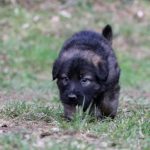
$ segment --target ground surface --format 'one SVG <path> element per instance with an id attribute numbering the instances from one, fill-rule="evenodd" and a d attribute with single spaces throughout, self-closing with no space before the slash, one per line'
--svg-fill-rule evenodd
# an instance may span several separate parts
<path id="1" fill-rule="evenodd" d="M 109 1 L 95 0 L 92 2 L 88 0 L 79 0 L 75 2 L 71 0 L 65 1 L 51 0 L 26 2 L 28 1 L 19 1 L 19 3 L 1 3 L 0 10 L 0 106 L 0 149 L 20 149 L 24 150 L 29 149 L 49 149 L 53 150 L 66 149 L 72 150 L 81 149 L 85 150 L 102 149 L 141 149 L 148 150 L 150 146 L 150 70 L 150 16 L 149 11 L 150 3 L 148 0 L 138 1 L 113 0 Z M 105 121 L 99 122 L 79 111 L 72 122 L 67 122 L 62 118 L 63 111 L 59 101 L 56 85 L 51 78 L 51 67 L 54 60 L 57 56 L 63 42 L 67 38 L 76 31 L 83 29 L 93 29 L 100 32 L 104 25 L 108 23 L 112 25 L 114 30 L 114 37 L 113 46 L 115 50 L 122 70 L 121 77 L 121 84 L 122 88 L 120 98 L 120 104 L 117 116 L 115 120 L 106 119 Z"/>

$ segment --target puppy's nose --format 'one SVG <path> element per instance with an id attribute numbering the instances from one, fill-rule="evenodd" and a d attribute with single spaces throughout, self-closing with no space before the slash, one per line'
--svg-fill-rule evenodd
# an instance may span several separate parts
<path id="1" fill-rule="evenodd" d="M 77 100 L 77 96 L 74 94 L 72 93 L 68 95 L 68 98 L 71 100 Z"/>

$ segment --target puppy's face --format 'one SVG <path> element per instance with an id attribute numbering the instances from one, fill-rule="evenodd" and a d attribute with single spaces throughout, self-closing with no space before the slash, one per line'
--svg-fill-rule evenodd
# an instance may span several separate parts
<path id="1" fill-rule="evenodd" d="M 59 90 L 62 103 L 72 106 L 74 106 L 78 105 L 82 106 L 85 111 L 97 95 L 97 92 L 100 92 L 103 88 L 101 83 L 106 79 L 107 75 L 106 67 L 102 63 L 100 58 L 96 58 L 97 55 L 92 54 L 92 57 L 90 53 L 90 52 L 83 52 L 83 53 L 77 50 L 64 52 L 68 54 L 62 54 L 60 58 L 55 62 L 53 70 L 53 75 L 54 79 L 57 78 L 57 83 Z M 85 53 L 87 53 L 88 56 L 85 57 Z"/>
<path id="2" fill-rule="evenodd" d="M 65 66 L 66 68 L 62 70 L 62 71 L 59 76 L 57 82 L 60 92 L 60 97 L 63 103 L 71 105 L 82 105 L 84 108 L 85 109 L 89 106 L 93 99 L 96 95 L 97 91 L 100 87 L 96 80 L 96 75 L 95 77 L 93 70 L 92 72 L 92 67 L 89 66 L 87 67 L 82 66 L 82 67 L 78 64 L 72 67 L 68 63 L 68 66 Z"/>

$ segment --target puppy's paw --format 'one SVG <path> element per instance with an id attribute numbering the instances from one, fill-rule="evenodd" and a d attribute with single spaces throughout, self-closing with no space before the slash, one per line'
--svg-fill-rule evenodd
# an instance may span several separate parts
<path id="1" fill-rule="evenodd" d="M 76 111 L 76 106 L 75 105 L 63 104 L 64 108 L 64 118 L 69 121 L 71 121 L 72 120 L 74 115 Z"/>

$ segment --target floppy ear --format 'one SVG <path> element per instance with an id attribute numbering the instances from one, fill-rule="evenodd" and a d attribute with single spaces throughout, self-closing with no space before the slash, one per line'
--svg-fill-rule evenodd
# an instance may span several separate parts
<path id="1" fill-rule="evenodd" d="M 99 64 L 98 68 L 97 69 L 97 76 L 98 82 L 100 86 L 100 90 L 103 91 L 105 91 L 106 88 L 105 83 L 107 81 L 108 77 L 108 66 L 105 64 L 107 63 L 103 64 Z"/>
<path id="2" fill-rule="evenodd" d="M 112 27 L 110 25 L 106 25 L 103 29 L 102 31 L 102 35 L 112 44 L 112 40 L 113 36 Z"/>
<path id="3" fill-rule="evenodd" d="M 58 60 L 55 60 L 54 65 L 53 63 L 52 73 L 52 77 L 54 81 L 57 77 L 58 79 L 58 76 L 60 68 L 60 64 Z"/>
<path id="4" fill-rule="evenodd" d="M 107 80 L 108 74 L 108 65 L 107 67 L 106 63 L 102 63 L 104 64 L 99 64 L 97 70 L 97 76 L 99 81 L 102 82 Z"/>

